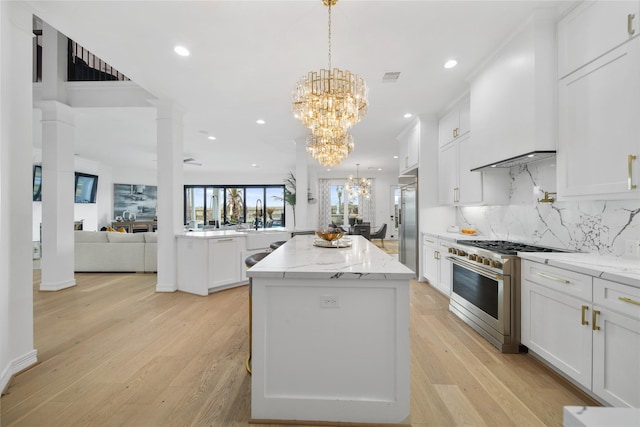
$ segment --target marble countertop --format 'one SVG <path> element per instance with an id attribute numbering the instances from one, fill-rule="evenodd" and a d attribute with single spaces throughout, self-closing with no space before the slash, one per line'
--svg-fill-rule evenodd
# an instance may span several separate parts
<path id="1" fill-rule="evenodd" d="M 177 235 L 178 238 L 190 238 L 203 239 L 219 238 L 242 237 L 255 233 L 262 234 L 272 234 L 286 232 L 290 232 L 290 230 L 283 228 L 273 228 L 269 229 L 250 230 L 248 229 L 243 230 L 227 229 L 221 229 L 202 231 L 194 231 L 186 232 L 181 235 Z"/>
<path id="2" fill-rule="evenodd" d="M 617 282 L 640 288 L 640 259 L 629 257 L 620 257 L 600 255 L 595 253 L 543 253 L 539 252 L 527 253 L 519 252 L 518 256 L 523 259 L 527 259 L 533 261 L 608 280 Z"/>
<path id="3" fill-rule="evenodd" d="M 394 257 L 384 252 L 362 236 L 353 235 L 345 237 L 351 240 L 352 246 L 344 248 L 328 248 L 318 247 L 313 244 L 317 237 L 310 235 L 299 235 L 292 239 L 247 271 L 247 276 L 252 277 L 305 279 L 357 279 L 364 278 L 377 280 L 394 279 L 409 279 L 415 277 L 415 273 L 402 264 Z"/>

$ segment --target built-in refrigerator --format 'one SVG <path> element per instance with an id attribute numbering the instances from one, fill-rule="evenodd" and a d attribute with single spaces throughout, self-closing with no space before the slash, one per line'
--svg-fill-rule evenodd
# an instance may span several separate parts
<path id="1" fill-rule="evenodd" d="M 417 176 L 401 176 L 399 180 L 400 192 L 399 225 L 399 261 L 413 271 L 417 273 L 418 259 L 418 208 Z"/>

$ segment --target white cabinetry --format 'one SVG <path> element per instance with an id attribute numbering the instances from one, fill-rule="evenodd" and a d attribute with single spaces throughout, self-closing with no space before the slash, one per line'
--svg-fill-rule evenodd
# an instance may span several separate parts
<path id="1" fill-rule="evenodd" d="M 524 260 L 522 264 L 522 313 L 521 330 L 522 342 L 533 352 L 597 397 L 610 405 L 640 407 L 640 310 L 640 289 L 630 286 L 530 261 Z"/>
<path id="2" fill-rule="evenodd" d="M 455 107 L 439 120 L 439 146 L 441 147 L 458 138 L 466 134 L 470 131 L 470 101 L 469 97 L 465 97 L 462 101 L 458 103 Z"/>
<path id="3" fill-rule="evenodd" d="M 451 295 L 451 279 L 452 269 L 451 262 L 445 258 L 451 245 L 451 243 L 443 239 L 442 240 L 430 234 L 425 234 L 423 237 L 423 276 L 429 283 L 447 296 Z"/>
<path id="4" fill-rule="evenodd" d="M 616 199 L 637 198 L 640 194 L 639 176 L 640 160 L 640 45 L 640 37 L 636 37 L 594 60 L 595 51 L 579 56 L 582 61 L 592 60 L 585 64 L 577 63 L 575 59 L 565 59 L 573 67 L 584 65 L 559 80 L 559 144 L 557 173 L 559 198 L 583 198 Z M 573 29 L 581 15 L 574 19 L 571 15 L 564 19 L 570 19 Z M 561 25 L 561 34 L 569 29 Z M 579 43 L 576 48 L 589 49 Z M 601 36 L 597 32 L 593 37 Z"/>
<path id="5" fill-rule="evenodd" d="M 177 236 L 177 284 L 178 290 L 201 295 L 207 295 L 212 292 L 240 284 L 243 280 L 242 275 L 241 255 L 245 247 L 244 237 L 223 237 L 219 238 L 187 237 Z"/>
<path id="6" fill-rule="evenodd" d="M 556 91 L 552 90 L 556 81 L 555 26 L 554 13 L 548 9 L 538 9 L 530 19 L 496 54 L 471 80 L 471 125 L 474 141 L 474 149 L 471 162 L 472 168 L 481 167 L 536 151 L 556 151 Z"/>
<path id="7" fill-rule="evenodd" d="M 209 240 L 209 249 L 208 262 L 211 274 L 209 275 L 208 288 L 213 289 L 239 282 L 241 279 L 241 264 L 240 257 L 241 249 L 240 240 L 245 240 L 240 238 L 224 238 L 222 239 L 213 239 Z"/>
<path id="8" fill-rule="evenodd" d="M 640 1 L 636 0 L 624 1 L 584 1 L 558 23 L 558 71 L 560 79 L 572 72 L 627 41 L 632 37 L 640 34 Z"/>
<path id="9" fill-rule="evenodd" d="M 446 145 L 440 149 L 439 160 L 439 198 L 440 204 L 444 205 L 467 204 L 478 203 L 482 201 L 483 177 L 482 172 L 470 172 L 471 151 L 470 148 L 472 135 L 469 134 L 461 138 Z"/>
<path id="10" fill-rule="evenodd" d="M 595 331 L 593 333 L 593 392 L 613 406 L 625 406 L 640 407 L 640 289 L 594 277 L 593 314 Z"/>
<path id="11" fill-rule="evenodd" d="M 399 168 L 400 174 L 402 174 L 418 167 L 419 163 L 420 139 L 421 135 L 420 128 L 420 120 L 415 120 L 412 125 L 407 128 L 398 136 L 399 146 Z"/>

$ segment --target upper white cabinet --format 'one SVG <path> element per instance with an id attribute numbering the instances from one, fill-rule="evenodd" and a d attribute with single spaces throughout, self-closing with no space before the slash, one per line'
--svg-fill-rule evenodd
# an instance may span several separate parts
<path id="1" fill-rule="evenodd" d="M 492 59 L 472 77 L 471 90 L 470 120 L 474 143 L 471 167 L 480 167 L 539 150 L 552 151 L 556 149 L 556 93 L 554 89 L 556 81 L 555 24 L 554 12 L 545 9 L 541 9 L 536 11 L 512 38 L 498 50 Z"/>
<path id="2" fill-rule="evenodd" d="M 483 172 L 470 172 L 471 149 L 472 139 L 473 135 L 469 134 L 441 148 L 439 158 L 439 202 L 443 205 L 460 205 L 479 203 L 483 201 Z"/>
<path id="3" fill-rule="evenodd" d="M 561 78 L 594 60 L 627 41 L 631 38 L 640 34 L 640 1 L 636 0 L 626 1 L 585 1 L 579 5 L 565 17 L 561 21 L 558 26 L 558 76 Z"/>
<path id="4" fill-rule="evenodd" d="M 412 124 L 401 133 L 397 138 L 399 142 L 399 168 L 400 174 L 407 172 L 419 166 L 420 140 L 421 136 L 420 127 L 420 120 L 415 120 Z"/>
<path id="5" fill-rule="evenodd" d="M 466 97 L 444 116 L 439 120 L 439 146 L 441 147 L 454 140 L 464 135 L 470 131 L 470 101 L 469 97 Z"/>
<path id="6" fill-rule="evenodd" d="M 640 164 L 640 68 L 640 37 L 636 36 L 614 49 L 581 67 L 559 80 L 559 114 L 557 188 L 559 198 L 624 199 L 638 197 L 640 193 L 638 175 Z M 586 26 L 592 20 L 591 13 L 601 9 L 593 9 L 598 2 L 583 5 L 558 23 L 561 34 L 581 23 Z M 576 45 L 575 49 L 586 50 L 578 57 L 585 58 L 594 56 L 590 46 Z M 558 55 L 561 59 L 564 55 L 564 50 Z M 612 10 L 619 10 L 617 4 Z M 580 65 L 571 59 L 573 65 Z M 592 37 L 600 37 L 599 32 Z M 570 25 L 564 23 L 567 19 Z"/>

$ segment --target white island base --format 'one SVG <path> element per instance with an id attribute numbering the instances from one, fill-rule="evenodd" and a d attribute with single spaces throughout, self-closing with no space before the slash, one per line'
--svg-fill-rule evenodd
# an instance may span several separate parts
<path id="1" fill-rule="evenodd" d="M 274 252 L 247 272 L 252 278 L 252 331 L 253 335 L 251 416 L 253 423 L 307 421 L 364 423 L 368 425 L 408 422 L 410 400 L 409 307 L 409 279 L 414 273 L 360 236 L 353 236 L 353 247 L 336 249 L 313 247 L 314 236 L 298 236 Z"/>

